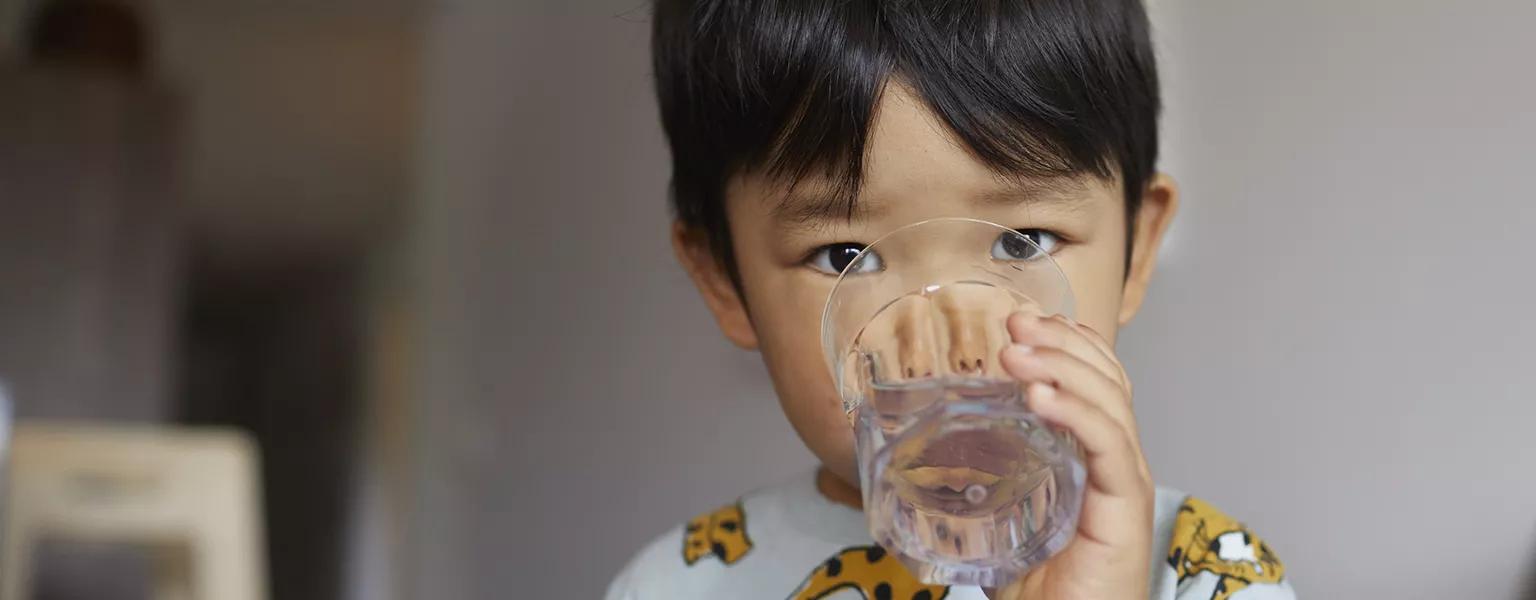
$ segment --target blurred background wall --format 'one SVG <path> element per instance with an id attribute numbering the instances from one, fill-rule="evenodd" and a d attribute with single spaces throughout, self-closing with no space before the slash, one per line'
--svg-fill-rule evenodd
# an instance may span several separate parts
<path id="1" fill-rule="evenodd" d="M 1536 120 L 1536 80 L 1516 75 L 1536 52 L 1536 42 L 1517 24 L 1536 16 L 1530 3 L 1475 1 L 1452 5 L 1418 1 L 1155 2 L 1168 104 L 1164 166 L 1183 181 L 1185 203 L 1148 304 L 1119 347 L 1137 387 L 1138 410 L 1155 473 L 1162 481 L 1200 494 L 1239 513 L 1273 542 L 1308 597 L 1512 597 L 1536 561 L 1536 448 L 1527 429 L 1536 418 L 1536 353 L 1527 342 L 1536 331 L 1530 300 L 1536 293 L 1529 233 L 1536 225 L 1536 196 L 1524 182 Z"/>
<path id="2" fill-rule="evenodd" d="M 41 76 L 19 40 L 36 0 L 0 0 L 0 53 L 8 67 L 0 102 L 0 377 L 9 380 L 22 416 L 229 424 L 254 432 L 263 452 L 274 598 L 387 598 L 596 597 L 626 558 L 650 537 L 748 489 L 808 471 L 814 463 L 785 422 L 757 357 L 732 349 L 720 336 L 666 246 L 666 158 L 649 81 L 648 10 L 644 1 L 377 3 L 131 1 L 149 33 L 152 67 L 133 84 L 65 82 L 110 90 L 73 93 L 102 126 L 54 129 L 66 108 L 17 101 Z M 1161 483 L 1196 492 L 1248 520 L 1280 552 L 1305 597 L 1515 598 L 1536 569 L 1536 447 L 1527 430 L 1536 417 L 1530 304 L 1536 203 L 1523 177 L 1536 127 L 1536 82 L 1524 75 L 1536 44 L 1523 30 L 1536 6 L 1510 1 L 1215 2 L 1152 0 L 1167 105 L 1162 166 L 1183 183 L 1184 205 L 1145 311 L 1121 338 L 1152 466 Z M 130 97 L 155 97 L 156 127 L 107 126 L 137 114 Z M 121 186 L 122 155 L 164 157 Z M 86 149 L 61 159 L 63 131 L 79 131 Z"/>

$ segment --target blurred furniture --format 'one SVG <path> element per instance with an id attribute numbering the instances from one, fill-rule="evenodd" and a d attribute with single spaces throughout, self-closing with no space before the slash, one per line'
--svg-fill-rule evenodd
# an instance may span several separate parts
<path id="1" fill-rule="evenodd" d="M 231 429 L 45 424 L 22 422 L 16 425 L 11 446 L 10 477 L 6 485 L 0 543 L 0 600 L 25 600 L 31 585 L 33 550 L 42 539 L 138 545 L 151 553 L 154 563 L 153 599 L 162 600 L 262 600 L 266 597 L 265 568 L 260 518 L 257 452 L 248 437 Z"/>

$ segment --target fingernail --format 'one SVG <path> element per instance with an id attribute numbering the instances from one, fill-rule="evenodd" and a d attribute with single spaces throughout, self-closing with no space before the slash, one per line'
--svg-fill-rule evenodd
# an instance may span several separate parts
<path id="1" fill-rule="evenodd" d="M 1015 343 L 1010 346 L 1010 349 L 1017 354 L 1031 354 L 1034 349 L 1032 346 L 1025 344 L 1021 344 Z"/>

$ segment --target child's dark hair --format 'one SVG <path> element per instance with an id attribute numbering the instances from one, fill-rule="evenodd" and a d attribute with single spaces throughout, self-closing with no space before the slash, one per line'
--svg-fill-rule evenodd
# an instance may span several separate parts
<path id="1" fill-rule="evenodd" d="M 794 183 L 810 175 L 829 176 L 834 193 L 851 208 L 859 188 L 869 131 L 882 89 L 890 80 L 906 84 L 978 159 L 1004 176 L 1121 175 L 1129 221 L 1134 218 L 1156 159 L 1159 89 L 1147 17 L 1140 0 L 657 0 L 653 29 L 653 61 L 662 122 L 672 150 L 672 201 L 678 220 L 705 233 L 717 259 L 737 279 L 723 197 L 730 177 L 751 170 Z"/>

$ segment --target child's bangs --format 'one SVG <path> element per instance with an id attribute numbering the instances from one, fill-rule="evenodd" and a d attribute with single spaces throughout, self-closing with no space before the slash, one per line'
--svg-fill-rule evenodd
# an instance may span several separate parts
<path id="1" fill-rule="evenodd" d="M 1062 141 L 1040 135 L 1024 121 L 973 113 L 967 99 L 941 103 L 921 94 L 920 80 L 894 72 L 887 77 L 859 82 L 861 88 L 858 98 L 834 97 L 823 90 L 810 90 L 781 125 L 772 143 L 756 150 L 739 170 L 762 174 L 804 195 L 808 187 L 825 203 L 836 203 L 839 211 L 851 217 L 856 209 L 870 137 L 880 101 L 888 86 L 906 86 L 943 122 L 949 133 L 977 159 L 1003 178 L 1050 178 L 1088 173 L 1107 177 L 1111 171 L 1101 156 L 1076 157 L 1066 150 Z M 948 99 L 960 95 L 957 90 L 938 90 L 940 98 Z M 812 204 L 806 214 L 827 214 Z"/>
<path id="2" fill-rule="evenodd" d="M 1078 75 L 1085 71 L 1078 65 L 1062 64 L 1060 51 L 1025 23 L 1009 22 L 1027 15 L 983 14 L 973 10 L 904 10 L 901 2 L 874 9 L 874 3 L 848 3 L 837 19 L 794 19 L 790 14 L 773 21 L 776 41 L 793 43 L 771 47 L 749 44 L 737 51 L 721 81 L 715 105 L 740 107 L 736 122 L 757 132 L 737 137 L 735 170 L 761 173 L 792 186 L 811 184 L 851 216 L 860 187 L 868 143 L 880 100 L 889 86 L 907 87 L 976 159 L 1004 177 L 1049 177 L 1087 173 L 1107 178 L 1121 160 L 1114 141 L 1126 139 L 1115 130 L 1128 119 L 1115 117 L 1107 105 L 1112 98 L 1094 100 Z M 975 35 L 990 28 L 992 35 Z"/>

